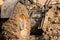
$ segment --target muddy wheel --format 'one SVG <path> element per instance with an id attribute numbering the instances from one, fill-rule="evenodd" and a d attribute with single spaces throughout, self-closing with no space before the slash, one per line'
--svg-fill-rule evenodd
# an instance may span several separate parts
<path id="1" fill-rule="evenodd" d="M 53 7 L 50 9 L 49 10 L 46 14 L 46 15 L 43 26 L 42 27 L 42 28 L 44 32 L 43 34 L 44 38 L 44 39 L 49 40 L 49 39 L 52 40 L 58 40 L 60 36 L 60 32 L 59 34 L 60 30 L 59 31 L 60 27 L 59 29 L 60 24 L 59 21 L 60 23 L 59 18 L 60 14 L 58 13 L 60 13 L 58 9 L 56 8 L 58 7 L 53 6 L 55 7 Z"/>
<path id="2" fill-rule="evenodd" d="M 2 28 L 3 30 L 2 34 L 4 34 L 4 38 L 5 37 L 12 40 L 13 39 L 14 40 L 18 40 L 16 39 L 21 40 L 29 40 L 30 32 L 30 21 L 29 17 L 28 12 L 25 6 L 18 2 L 14 10 L 14 13 L 11 19 L 10 17 L 9 20 L 4 23 L 3 24 Z M 7 34 L 6 35 L 6 33 L 7 33 Z"/>
<path id="3" fill-rule="evenodd" d="M 21 40 L 29 40 L 30 32 L 30 21 L 28 13 L 29 12 L 25 9 L 27 8 L 23 6 L 25 5 L 19 6 L 22 4 L 18 3 L 17 7 L 16 7 L 19 13 L 18 14 L 20 13 L 20 17 L 19 21 L 20 19 L 20 24 L 21 36 Z M 20 9 L 21 9 L 21 10 L 20 11 Z"/>

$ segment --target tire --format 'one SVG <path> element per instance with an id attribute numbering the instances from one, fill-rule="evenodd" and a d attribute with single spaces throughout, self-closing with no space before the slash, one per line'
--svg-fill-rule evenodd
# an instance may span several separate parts
<path id="1" fill-rule="evenodd" d="M 9 20 L 7 20 L 4 24 L 3 22 L 2 29 L 3 29 L 2 34 L 6 39 L 7 40 L 7 39 L 10 40 L 29 40 L 30 32 L 30 19 L 28 13 L 28 12 L 25 6 L 18 2 L 14 10 L 14 13 L 11 19 L 10 17 Z"/>
<path id="2" fill-rule="evenodd" d="M 59 21 L 60 23 L 59 19 L 60 13 L 59 15 L 60 11 L 56 8 L 58 7 L 53 6 L 55 7 L 53 7 L 50 9 L 49 10 L 46 14 L 46 15 L 43 26 L 42 28 L 44 32 L 43 35 L 43 36 L 45 40 L 50 40 L 48 39 L 53 40 L 58 40 L 60 36 L 60 29 L 59 31 L 60 27 L 59 29 L 60 24 Z"/>

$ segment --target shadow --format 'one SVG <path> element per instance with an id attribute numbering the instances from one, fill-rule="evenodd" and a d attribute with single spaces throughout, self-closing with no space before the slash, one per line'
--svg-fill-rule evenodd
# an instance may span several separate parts
<path id="1" fill-rule="evenodd" d="M 5 40 L 5 38 L 3 34 L 2 33 L 3 29 L 2 28 L 3 23 L 7 21 L 9 19 L 7 18 L 0 18 L 0 40 Z"/>

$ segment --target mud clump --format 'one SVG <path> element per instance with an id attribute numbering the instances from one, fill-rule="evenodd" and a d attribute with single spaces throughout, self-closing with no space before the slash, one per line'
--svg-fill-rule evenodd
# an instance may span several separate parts
<path id="1" fill-rule="evenodd" d="M 2 31 L 2 35 L 5 37 L 5 40 L 29 40 L 29 35 L 30 33 L 29 32 L 30 32 L 30 24 L 29 23 L 30 21 L 29 21 L 29 15 L 28 15 L 28 11 L 26 10 L 26 7 L 20 3 L 18 2 L 15 8 L 14 12 L 13 17 L 8 19 L 8 20 L 3 23 L 2 28 L 3 31 Z M 20 22 L 22 25 L 21 20 L 23 21 L 24 24 L 24 27 L 23 30 L 21 30 Z M 25 18 L 23 18 L 23 15 L 25 16 Z M 27 19 L 25 20 L 25 19 Z M 22 17 L 22 18 L 21 18 Z M 23 19 L 22 18 L 23 18 Z M 21 19 L 21 20 L 20 19 Z M 28 25 L 27 24 L 28 24 Z M 22 33 L 22 34 L 21 34 Z M 23 33 L 24 33 L 24 34 Z M 26 33 L 26 34 L 25 34 Z M 3 39 L 4 40 L 4 39 Z"/>

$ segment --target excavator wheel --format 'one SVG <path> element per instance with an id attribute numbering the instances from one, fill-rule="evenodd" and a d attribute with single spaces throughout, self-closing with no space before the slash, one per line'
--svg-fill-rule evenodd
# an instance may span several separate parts
<path id="1" fill-rule="evenodd" d="M 47 14 L 46 12 L 46 15 L 43 26 L 42 27 L 43 31 L 44 31 L 43 35 L 45 40 L 59 40 L 60 38 L 60 29 L 59 31 L 60 27 L 60 23 L 59 19 L 60 15 L 60 10 L 56 7 L 55 6 L 48 10 Z"/>
<path id="2" fill-rule="evenodd" d="M 13 16 L 10 18 L 4 23 L 3 22 L 2 29 L 3 29 L 2 34 L 6 39 L 7 40 L 7 39 L 10 40 L 29 40 L 30 32 L 30 20 L 27 9 L 26 8 L 26 7 L 19 2 L 18 2 L 14 10 Z"/>

